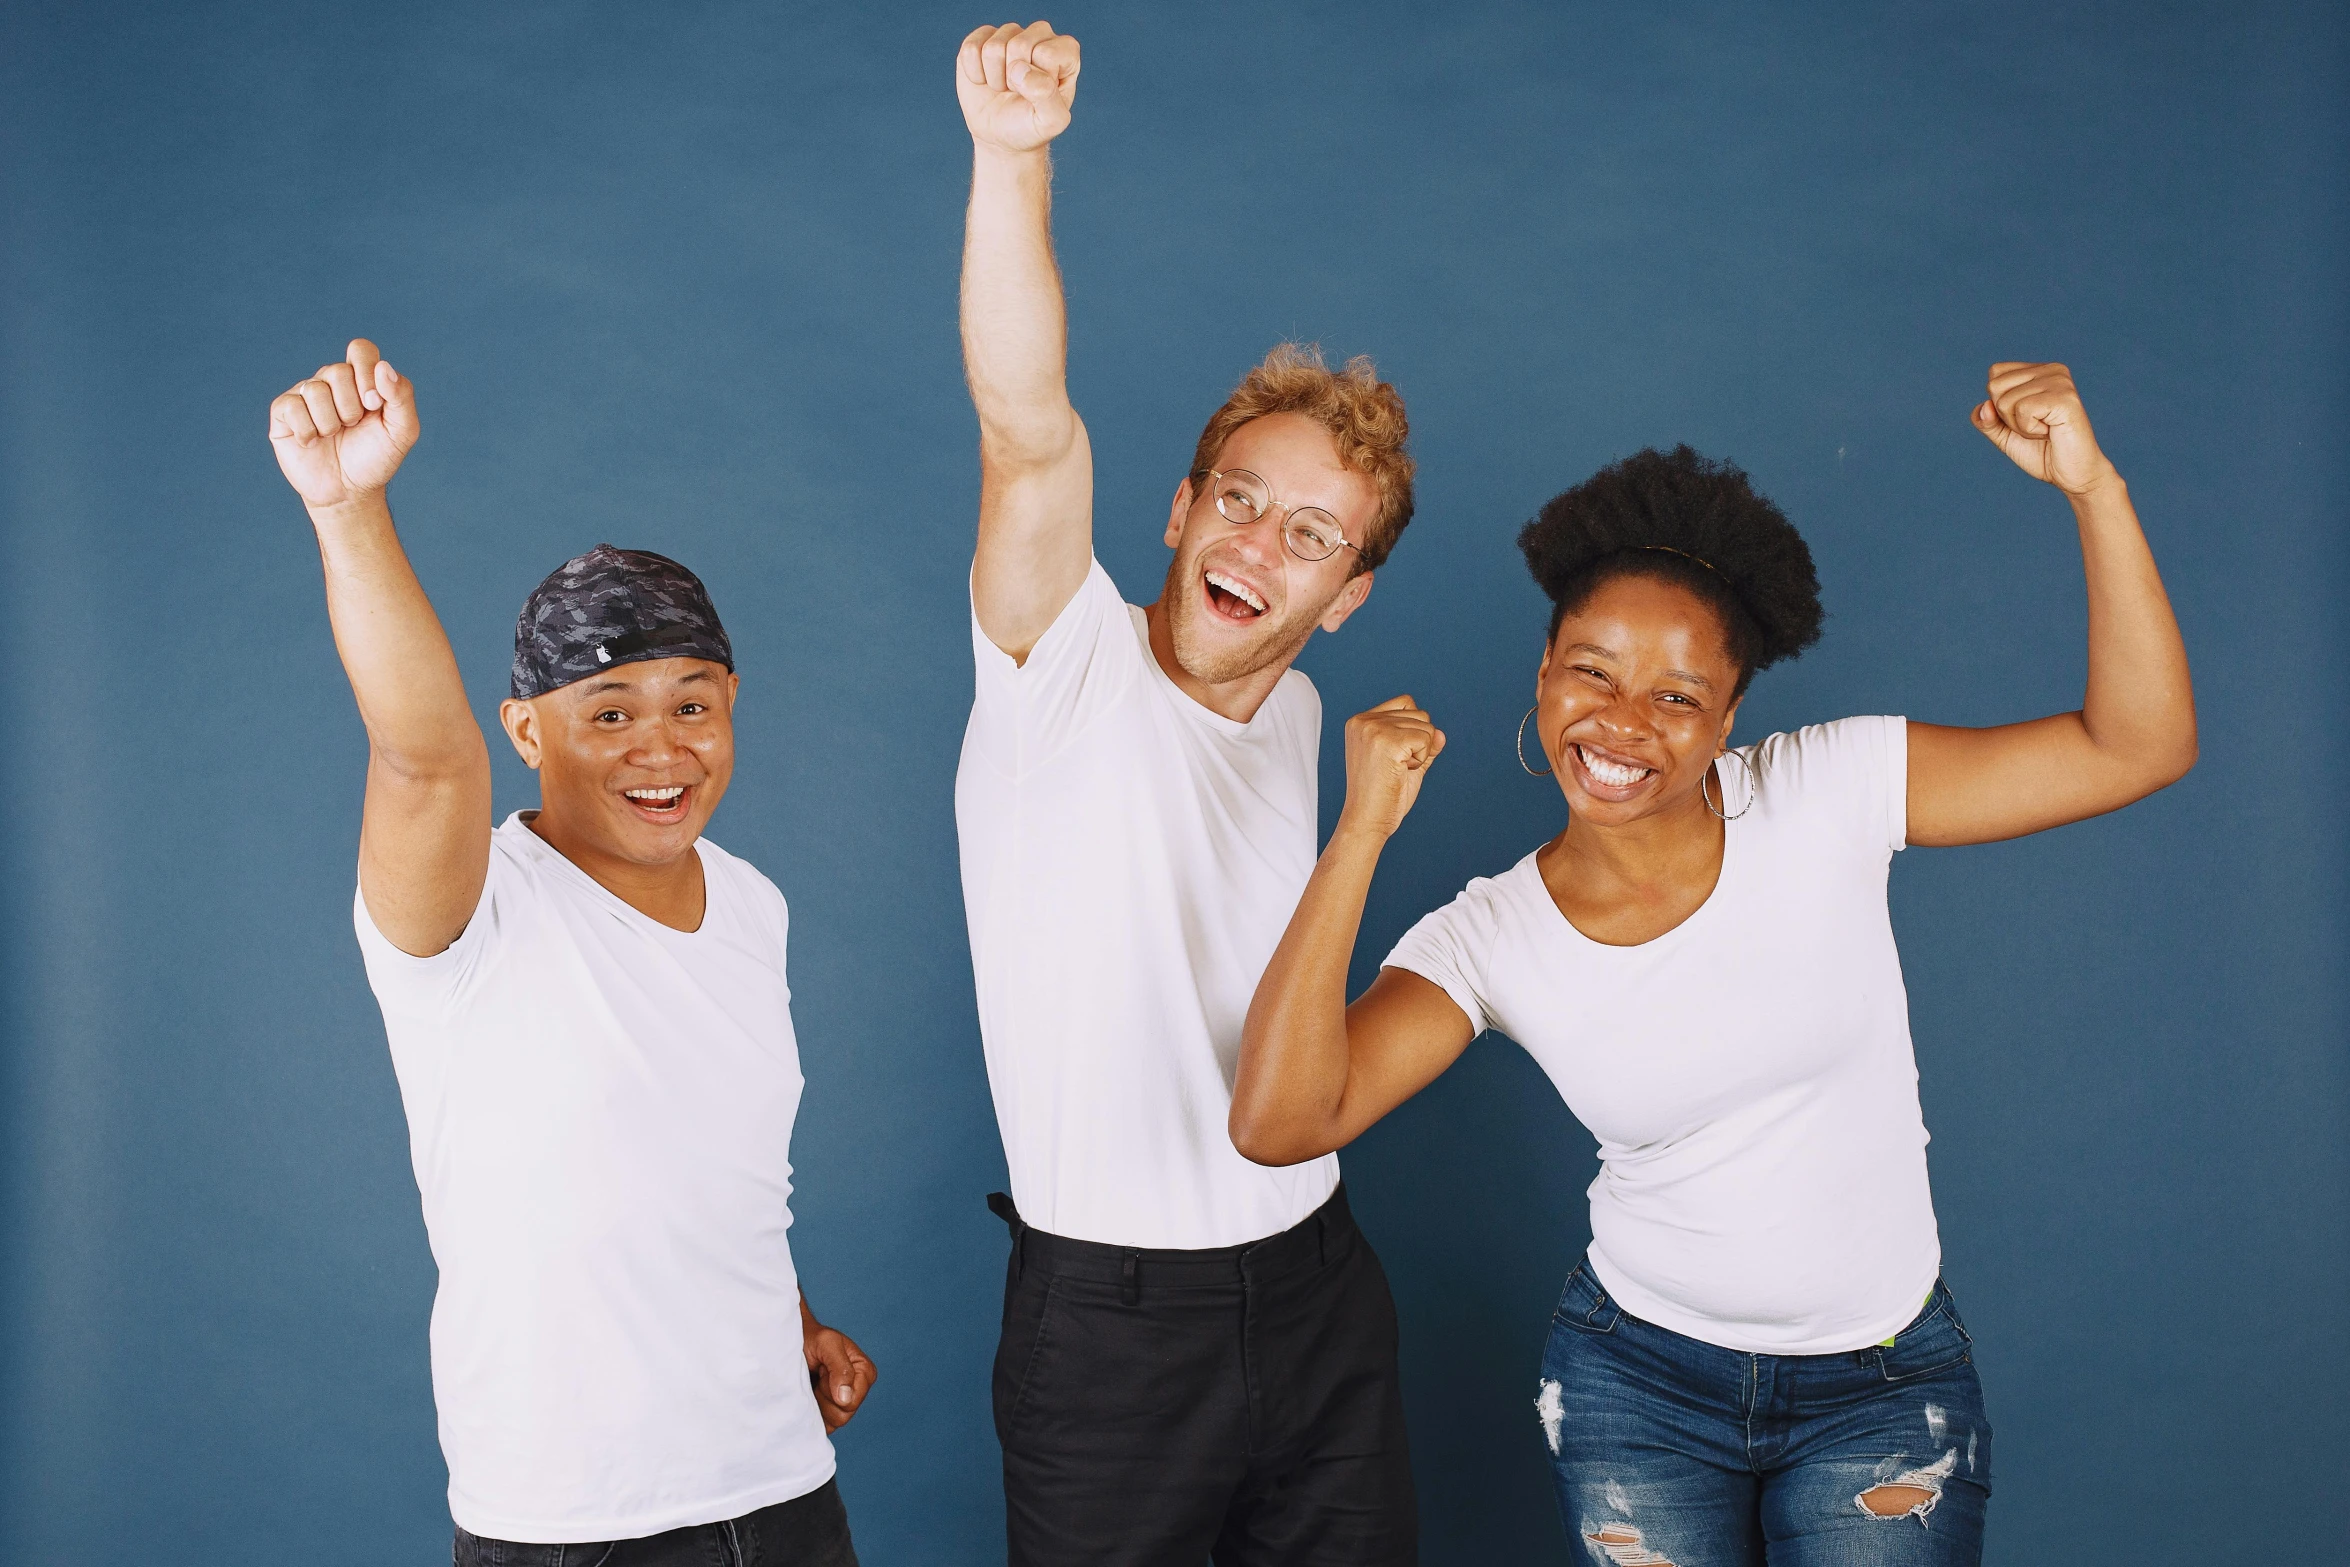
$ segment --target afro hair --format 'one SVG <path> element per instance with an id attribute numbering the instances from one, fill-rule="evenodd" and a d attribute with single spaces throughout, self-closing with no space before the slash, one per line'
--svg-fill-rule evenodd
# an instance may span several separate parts
<path id="1" fill-rule="evenodd" d="M 1611 464 L 1548 502 L 1520 532 L 1518 543 L 1533 576 L 1553 602 L 1550 634 L 1606 580 L 1638 574 L 1682 585 L 1716 610 L 1743 690 L 1755 672 L 1800 653 L 1818 640 L 1824 616 L 1813 559 L 1802 537 L 1777 506 L 1754 490 L 1745 472 L 1729 462 L 1708 460 L 1683 443 L 1668 453 L 1648 448 Z"/>

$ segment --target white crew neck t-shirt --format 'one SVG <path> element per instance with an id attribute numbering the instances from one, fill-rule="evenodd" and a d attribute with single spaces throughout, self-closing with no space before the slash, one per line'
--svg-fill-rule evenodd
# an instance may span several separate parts
<path id="1" fill-rule="evenodd" d="M 1906 722 L 1868 716 L 1774 735 L 1745 751 L 1756 781 L 1752 808 L 1728 825 L 1720 879 L 1708 900 L 1678 928 L 1637 947 L 1606 946 L 1579 933 L 1552 901 L 1532 854 L 1498 878 L 1480 879 L 1410 930 L 1385 962 L 1438 983 L 1477 1027 L 1505 1032 L 1533 1055 L 1599 1145 L 1601 1172 L 1590 1188 L 1593 1269 L 1627 1311 L 1684 1335 L 1745 1353 L 1845 1353 L 1889 1338 L 1916 1316 L 1940 1267 L 1906 997 L 1885 894 L 1891 855 L 1906 845 Z M 1719 770 L 1734 806 L 1747 770 L 1731 762 Z"/>
<path id="2" fill-rule="evenodd" d="M 1051 1234 L 1123 1246 L 1196 1249 L 1249 1243 L 1293 1226 L 1327 1200 L 1339 1179 L 1335 1155 L 1281 1170 L 1257 1166 L 1234 1150 L 1227 1130 L 1231 1088 L 1246 1009 L 1315 862 L 1320 700 L 1306 676 L 1290 669 L 1246 725 L 1202 707 L 1172 683 L 1151 652 L 1143 610 L 1124 603 L 1099 563 L 1026 660 L 1015 665 L 973 621 L 977 689 L 956 785 L 961 862 L 983 1044 L 1014 1197 L 1026 1222 Z"/>
<path id="3" fill-rule="evenodd" d="M 798 1283 L 789 1247 L 790 1137 L 802 1088 L 785 968 L 788 913 L 780 892 L 752 866 L 701 840 L 707 911 L 697 932 L 678 932 L 630 908 L 533 833 L 518 812 L 493 833 L 488 879 L 473 919 L 449 950 L 420 960 L 389 944 L 358 900 L 355 921 L 401 1087 L 429 1239 L 441 1275 L 430 1324 L 434 1388 L 454 1521 L 477 1536 L 550 1544 L 626 1539 L 733 1517 L 816 1490 L 835 1470 L 804 1358 Z"/>

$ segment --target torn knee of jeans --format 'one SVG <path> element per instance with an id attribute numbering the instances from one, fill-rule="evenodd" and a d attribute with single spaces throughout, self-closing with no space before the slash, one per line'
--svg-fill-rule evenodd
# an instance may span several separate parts
<path id="1" fill-rule="evenodd" d="M 1933 1464 L 1902 1470 L 1862 1490 L 1854 1500 L 1861 1511 L 1878 1519 L 1895 1520 L 1915 1517 L 1923 1523 L 1939 1501 L 1946 1481 L 1955 1471 L 1958 1454 L 1954 1446 Z"/>
<path id="2" fill-rule="evenodd" d="M 1627 1522 L 1610 1522 L 1594 1528 L 1587 1525 L 1582 1536 L 1596 1553 L 1601 1555 L 1615 1567 L 1676 1567 L 1675 1563 L 1665 1555 L 1649 1549 L 1640 1530 Z"/>

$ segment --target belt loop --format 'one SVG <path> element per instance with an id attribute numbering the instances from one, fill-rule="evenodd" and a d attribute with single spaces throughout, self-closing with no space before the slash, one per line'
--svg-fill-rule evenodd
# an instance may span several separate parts
<path id="1" fill-rule="evenodd" d="M 1123 1301 L 1128 1306 L 1139 1305 L 1139 1281 L 1138 1274 L 1139 1250 L 1129 1247 L 1125 1251 L 1122 1265 Z"/>
<path id="2" fill-rule="evenodd" d="M 988 1208 L 1008 1226 L 1012 1249 L 1012 1270 L 1015 1281 L 1023 1280 L 1025 1269 L 1025 1236 L 1029 1227 L 1021 1217 L 1011 1196 L 1006 1193 L 990 1193 L 987 1199 Z"/>
<path id="3" fill-rule="evenodd" d="M 1326 1213 L 1316 1213 L 1316 1230 L 1318 1261 L 1321 1266 L 1327 1267 L 1329 1261 L 1328 1252 L 1328 1244 L 1330 1220 Z"/>

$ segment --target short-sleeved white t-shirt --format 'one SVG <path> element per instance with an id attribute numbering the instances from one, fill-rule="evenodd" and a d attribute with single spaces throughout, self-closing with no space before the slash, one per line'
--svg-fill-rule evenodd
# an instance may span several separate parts
<path id="1" fill-rule="evenodd" d="M 1418 922 L 1385 961 L 1438 983 L 1479 1030 L 1496 1029 L 1525 1046 L 1598 1142 L 1602 1170 L 1590 1189 L 1593 1268 L 1626 1310 L 1681 1334 L 1745 1353 L 1836 1354 L 1883 1341 L 1914 1318 L 1940 1270 L 1904 984 L 1885 897 L 1891 855 L 1906 845 L 1906 725 L 1901 718 L 1868 716 L 1775 735 L 1744 751 L 1756 783 L 1752 807 L 1728 825 L 1720 879 L 1707 901 L 1679 927 L 1638 947 L 1608 946 L 1581 935 L 1552 901 L 1533 854 Z M 1734 807 L 1747 770 L 1730 761 L 1719 769 Z"/>
<path id="2" fill-rule="evenodd" d="M 439 1280 L 430 1326 L 434 1389 L 455 1522 L 478 1536 L 550 1544 L 632 1538 L 737 1516 L 820 1488 L 835 1468 L 804 1358 L 798 1283 L 788 1244 L 791 1134 L 802 1086 L 786 978 L 787 907 L 776 887 L 746 862 L 700 841 L 708 904 L 699 929 L 680 933 L 630 908 L 533 833 L 519 812 L 494 831 L 483 897 L 465 931 L 446 952 L 418 959 L 389 944 L 358 900 L 355 920 L 371 984 L 383 1009 Z"/>
<path id="3" fill-rule="evenodd" d="M 961 861 L 983 1043 L 1014 1196 L 1026 1222 L 1052 1234 L 1128 1247 L 1203 1248 L 1247 1243 L 1293 1226 L 1327 1199 L 1338 1181 L 1335 1155 L 1281 1170 L 1257 1166 L 1236 1152 L 1227 1133 L 1231 1090 L 1246 1009 L 1315 862 L 1319 698 L 1304 675 L 1291 669 L 1245 725 L 1203 708 L 1170 680 L 1150 650 L 1144 611 L 1124 603 L 1099 563 L 1023 664 L 1015 664 L 973 623 L 977 689 L 956 785 Z"/>

